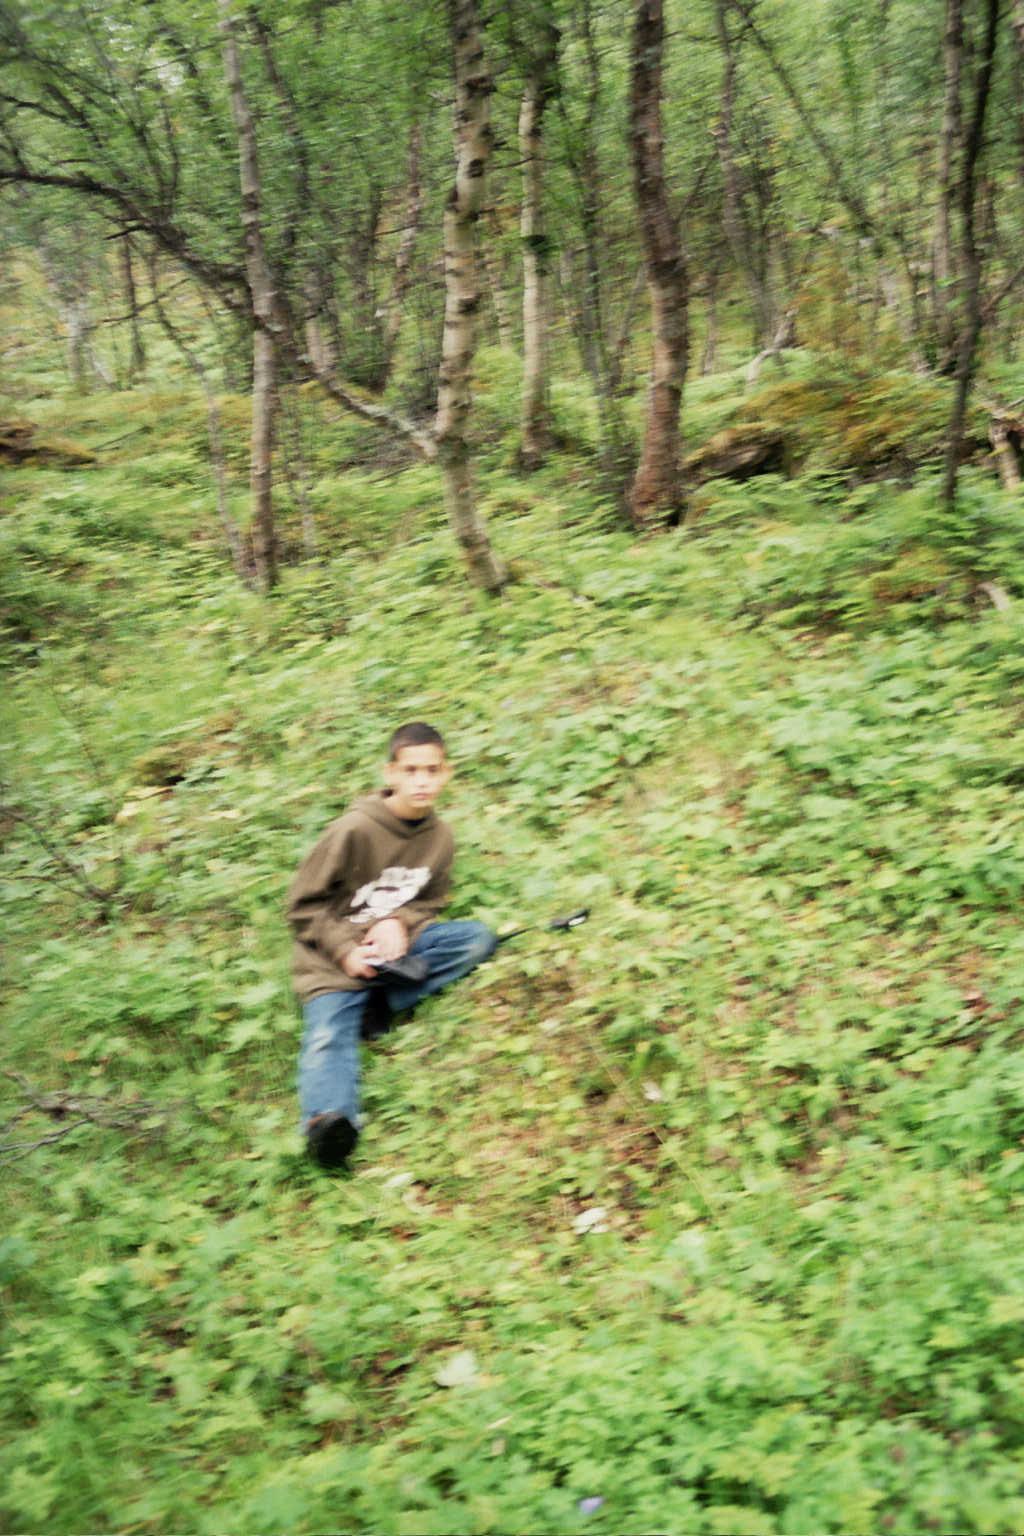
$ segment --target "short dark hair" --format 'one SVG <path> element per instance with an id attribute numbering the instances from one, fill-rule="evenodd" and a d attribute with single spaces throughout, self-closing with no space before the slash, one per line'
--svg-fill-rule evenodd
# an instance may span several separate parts
<path id="1" fill-rule="evenodd" d="M 442 735 L 433 727 L 426 723 L 417 721 L 404 724 L 393 733 L 389 745 L 389 761 L 395 761 L 401 750 L 408 747 L 426 745 L 437 745 L 445 755 L 446 747 Z"/>

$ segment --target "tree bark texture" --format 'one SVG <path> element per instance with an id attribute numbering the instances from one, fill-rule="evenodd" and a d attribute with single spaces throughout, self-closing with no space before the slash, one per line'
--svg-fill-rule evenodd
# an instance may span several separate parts
<path id="1" fill-rule="evenodd" d="M 300 512 L 304 553 L 307 560 L 318 559 L 319 545 L 315 513 L 309 494 L 311 478 L 303 444 L 299 397 L 293 394 L 290 399 L 285 398 L 282 414 L 282 445 L 285 476 L 294 501 Z"/>
<path id="2" fill-rule="evenodd" d="M 524 352 L 520 468 L 529 471 L 540 467 L 550 444 L 548 353 L 550 253 L 543 199 L 544 118 L 551 94 L 557 61 L 558 33 L 552 25 L 546 27 L 543 47 L 532 60 L 520 107 L 518 127 L 523 183 L 520 229 L 522 242 L 523 282 L 523 348 Z"/>
<path id="3" fill-rule="evenodd" d="M 1017 179 L 1020 187 L 1024 189 L 1024 0 L 1013 0 L 1010 18 L 1010 27 L 1012 38 L 1012 46 L 1010 66 L 1011 98 L 1014 104 L 1015 124 L 1015 133 L 1017 145 Z"/>
<path id="4" fill-rule="evenodd" d="M 758 347 L 768 345 L 774 329 L 773 307 L 768 289 L 758 270 L 751 243 L 751 235 L 743 219 L 742 190 L 733 147 L 736 82 L 736 47 L 730 30 L 728 0 L 716 0 L 715 21 L 723 65 L 719 116 L 714 132 L 716 151 L 722 177 L 723 191 L 722 217 L 724 230 L 732 258 L 745 280 L 751 296 Z"/>
<path id="5" fill-rule="evenodd" d="M 630 107 L 630 138 L 635 190 L 651 309 L 652 361 L 644 440 L 640 462 L 631 488 L 629 506 L 634 526 L 642 530 L 680 504 L 679 423 L 688 347 L 688 283 L 681 238 L 671 210 L 664 176 L 661 101 L 664 36 L 663 0 L 635 0 Z"/>
<path id="6" fill-rule="evenodd" d="M 492 144 L 488 105 L 493 86 L 483 50 L 476 0 L 448 0 L 454 52 L 456 175 L 444 212 L 445 311 L 435 434 L 438 461 L 443 475 L 448 516 L 472 581 L 488 591 L 499 592 L 508 576 L 491 547 L 486 528 L 475 506 L 467 431 L 472 402 L 471 371 L 475 348 L 475 320 L 480 302 L 476 252 L 476 230 L 484 200 L 485 175 Z"/>
<path id="7" fill-rule="evenodd" d="M 482 242 L 482 258 L 498 333 L 499 346 L 511 349 L 515 347 L 515 332 L 505 285 L 505 263 L 497 247 L 497 242 L 502 236 L 503 211 L 497 202 L 487 211 L 485 236 Z"/>
<path id="8" fill-rule="evenodd" d="M 146 359 L 140 324 L 137 293 L 132 256 L 131 237 L 125 232 L 118 241 L 121 269 L 122 285 L 127 306 L 130 325 L 130 349 L 127 373 L 127 381 L 130 386 L 145 371 Z"/>
<path id="9" fill-rule="evenodd" d="M 627 359 L 634 330 L 636 313 L 645 289 L 645 269 L 642 261 L 638 267 L 618 323 L 615 335 L 609 350 L 608 365 L 608 383 L 614 397 L 622 392 Z"/>
<path id="10" fill-rule="evenodd" d="M 273 441 L 276 398 L 275 298 L 273 281 L 265 251 L 261 219 L 261 190 L 255 128 L 244 87 L 230 0 L 219 0 L 220 25 L 225 73 L 238 142 L 243 226 L 245 239 L 246 265 L 253 317 L 253 393 L 250 462 L 253 554 L 260 588 L 270 591 L 277 582 L 277 554 L 273 510 Z"/>
<path id="11" fill-rule="evenodd" d="M 149 273 L 155 313 L 161 328 L 180 352 L 203 391 L 207 412 L 207 437 L 214 482 L 219 520 L 235 574 L 243 585 L 252 587 L 254 574 L 247 561 L 240 531 L 230 508 L 226 462 L 219 405 L 206 368 L 196 350 L 190 346 L 168 316 L 160 295 L 158 271 L 155 252 L 150 252 Z"/>
<path id="12" fill-rule="evenodd" d="M 94 352 L 92 338 L 95 327 L 92 318 L 88 279 L 77 258 L 69 259 L 51 247 L 47 239 L 42 237 L 39 244 L 40 258 L 45 279 L 56 303 L 65 334 L 66 365 L 73 389 L 87 394 L 94 379 L 102 377 Z"/>
<path id="13" fill-rule="evenodd" d="M 422 128 L 418 119 L 411 126 L 408 151 L 408 175 L 404 227 L 395 260 L 392 290 L 389 299 L 384 331 L 384 358 L 381 387 L 385 387 L 392 369 L 403 318 L 403 306 L 410 281 L 413 254 L 422 216 L 423 200 L 420 168 L 422 145 Z"/>
<path id="14" fill-rule="evenodd" d="M 962 148 L 961 80 L 964 45 L 963 0 L 946 0 L 943 52 L 945 84 L 938 170 L 938 199 L 933 256 L 933 314 L 938 356 L 948 355 L 956 346 L 956 304 L 953 241 L 954 212 L 957 200 L 956 167 Z"/>
<path id="15" fill-rule="evenodd" d="M 316 268 L 305 273 L 302 284 L 304 315 L 303 327 L 306 348 L 314 368 L 324 373 L 332 373 L 337 367 L 337 353 L 328 316 L 330 303 L 330 283 L 328 275 L 318 263 Z"/>
<path id="16" fill-rule="evenodd" d="M 976 232 L 976 195 L 977 167 L 983 144 L 985 120 L 990 96 L 998 31 L 1000 0 L 985 0 L 985 30 L 976 72 L 972 113 L 964 143 L 959 185 L 962 285 L 964 296 L 963 316 L 958 345 L 954 400 L 949 424 L 942 488 L 943 501 L 949 510 L 954 510 L 968 399 L 973 377 L 983 318 L 981 299 L 982 260 Z"/>
<path id="17" fill-rule="evenodd" d="M 718 358 L 719 336 L 719 324 L 718 305 L 720 278 L 720 264 L 717 253 L 714 253 L 706 271 L 705 338 L 700 364 L 700 373 L 703 378 L 716 372 Z"/>

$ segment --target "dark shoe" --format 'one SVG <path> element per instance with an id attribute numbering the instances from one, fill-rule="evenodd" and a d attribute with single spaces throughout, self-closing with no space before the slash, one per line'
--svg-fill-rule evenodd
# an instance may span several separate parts
<path id="1" fill-rule="evenodd" d="M 316 1162 L 325 1169 L 339 1169 L 345 1165 L 358 1140 L 358 1130 L 346 1116 L 340 1113 L 326 1113 L 313 1118 L 307 1127 L 306 1138 L 307 1149 Z"/>

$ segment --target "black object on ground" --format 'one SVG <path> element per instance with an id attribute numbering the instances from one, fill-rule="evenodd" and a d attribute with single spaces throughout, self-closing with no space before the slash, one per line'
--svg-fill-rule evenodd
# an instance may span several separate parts
<path id="1" fill-rule="evenodd" d="M 586 907 L 577 910 L 567 915 L 550 921 L 545 924 L 527 925 L 498 936 L 498 945 L 503 944 L 524 933 L 534 931 L 554 932 L 571 930 L 586 922 L 590 915 L 590 909 Z"/>
<path id="2" fill-rule="evenodd" d="M 393 986 L 397 983 L 418 983 L 426 979 L 429 969 L 428 963 L 423 957 L 411 953 L 390 961 L 374 962 L 375 977 L 366 979 L 369 986 Z M 540 925 L 528 925 L 498 936 L 496 944 L 500 945 L 526 932 L 537 931 L 555 932 L 571 930 L 585 922 L 590 914 L 590 908 L 581 908 L 567 915 Z"/>

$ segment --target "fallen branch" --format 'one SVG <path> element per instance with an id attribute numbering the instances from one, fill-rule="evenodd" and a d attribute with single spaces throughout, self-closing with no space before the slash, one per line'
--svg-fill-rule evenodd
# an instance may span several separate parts
<path id="1" fill-rule="evenodd" d="M 0 781 L 0 814 L 11 822 L 25 827 L 42 847 L 56 866 L 66 877 L 65 883 L 95 904 L 103 920 L 107 918 L 118 894 L 117 886 L 105 890 L 94 884 L 75 861 L 65 854 L 42 828 L 38 820 L 6 797 L 4 784 Z"/>
<path id="2" fill-rule="evenodd" d="M 781 317 L 770 344 L 756 355 L 748 365 L 745 377 L 745 387 L 750 388 L 757 382 L 764 362 L 772 357 L 781 367 L 783 349 L 794 347 L 796 339 L 795 312 L 791 306 L 786 308 Z"/>
<path id="3" fill-rule="evenodd" d="M 44 1146 L 56 1144 L 75 1131 L 87 1125 L 117 1130 L 135 1137 L 160 1135 L 165 1132 L 169 1115 L 173 1107 L 139 1099 L 117 1102 L 101 1095 L 41 1090 L 20 1072 L 6 1071 L 4 1075 L 19 1086 L 27 1099 L 0 1128 L 0 1134 L 9 1133 L 15 1125 L 34 1114 L 42 1115 L 53 1121 L 64 1122 L 59 1127 L 33 1139 L 0 1142 L 0 1160 L 17 1161 Z"/>

